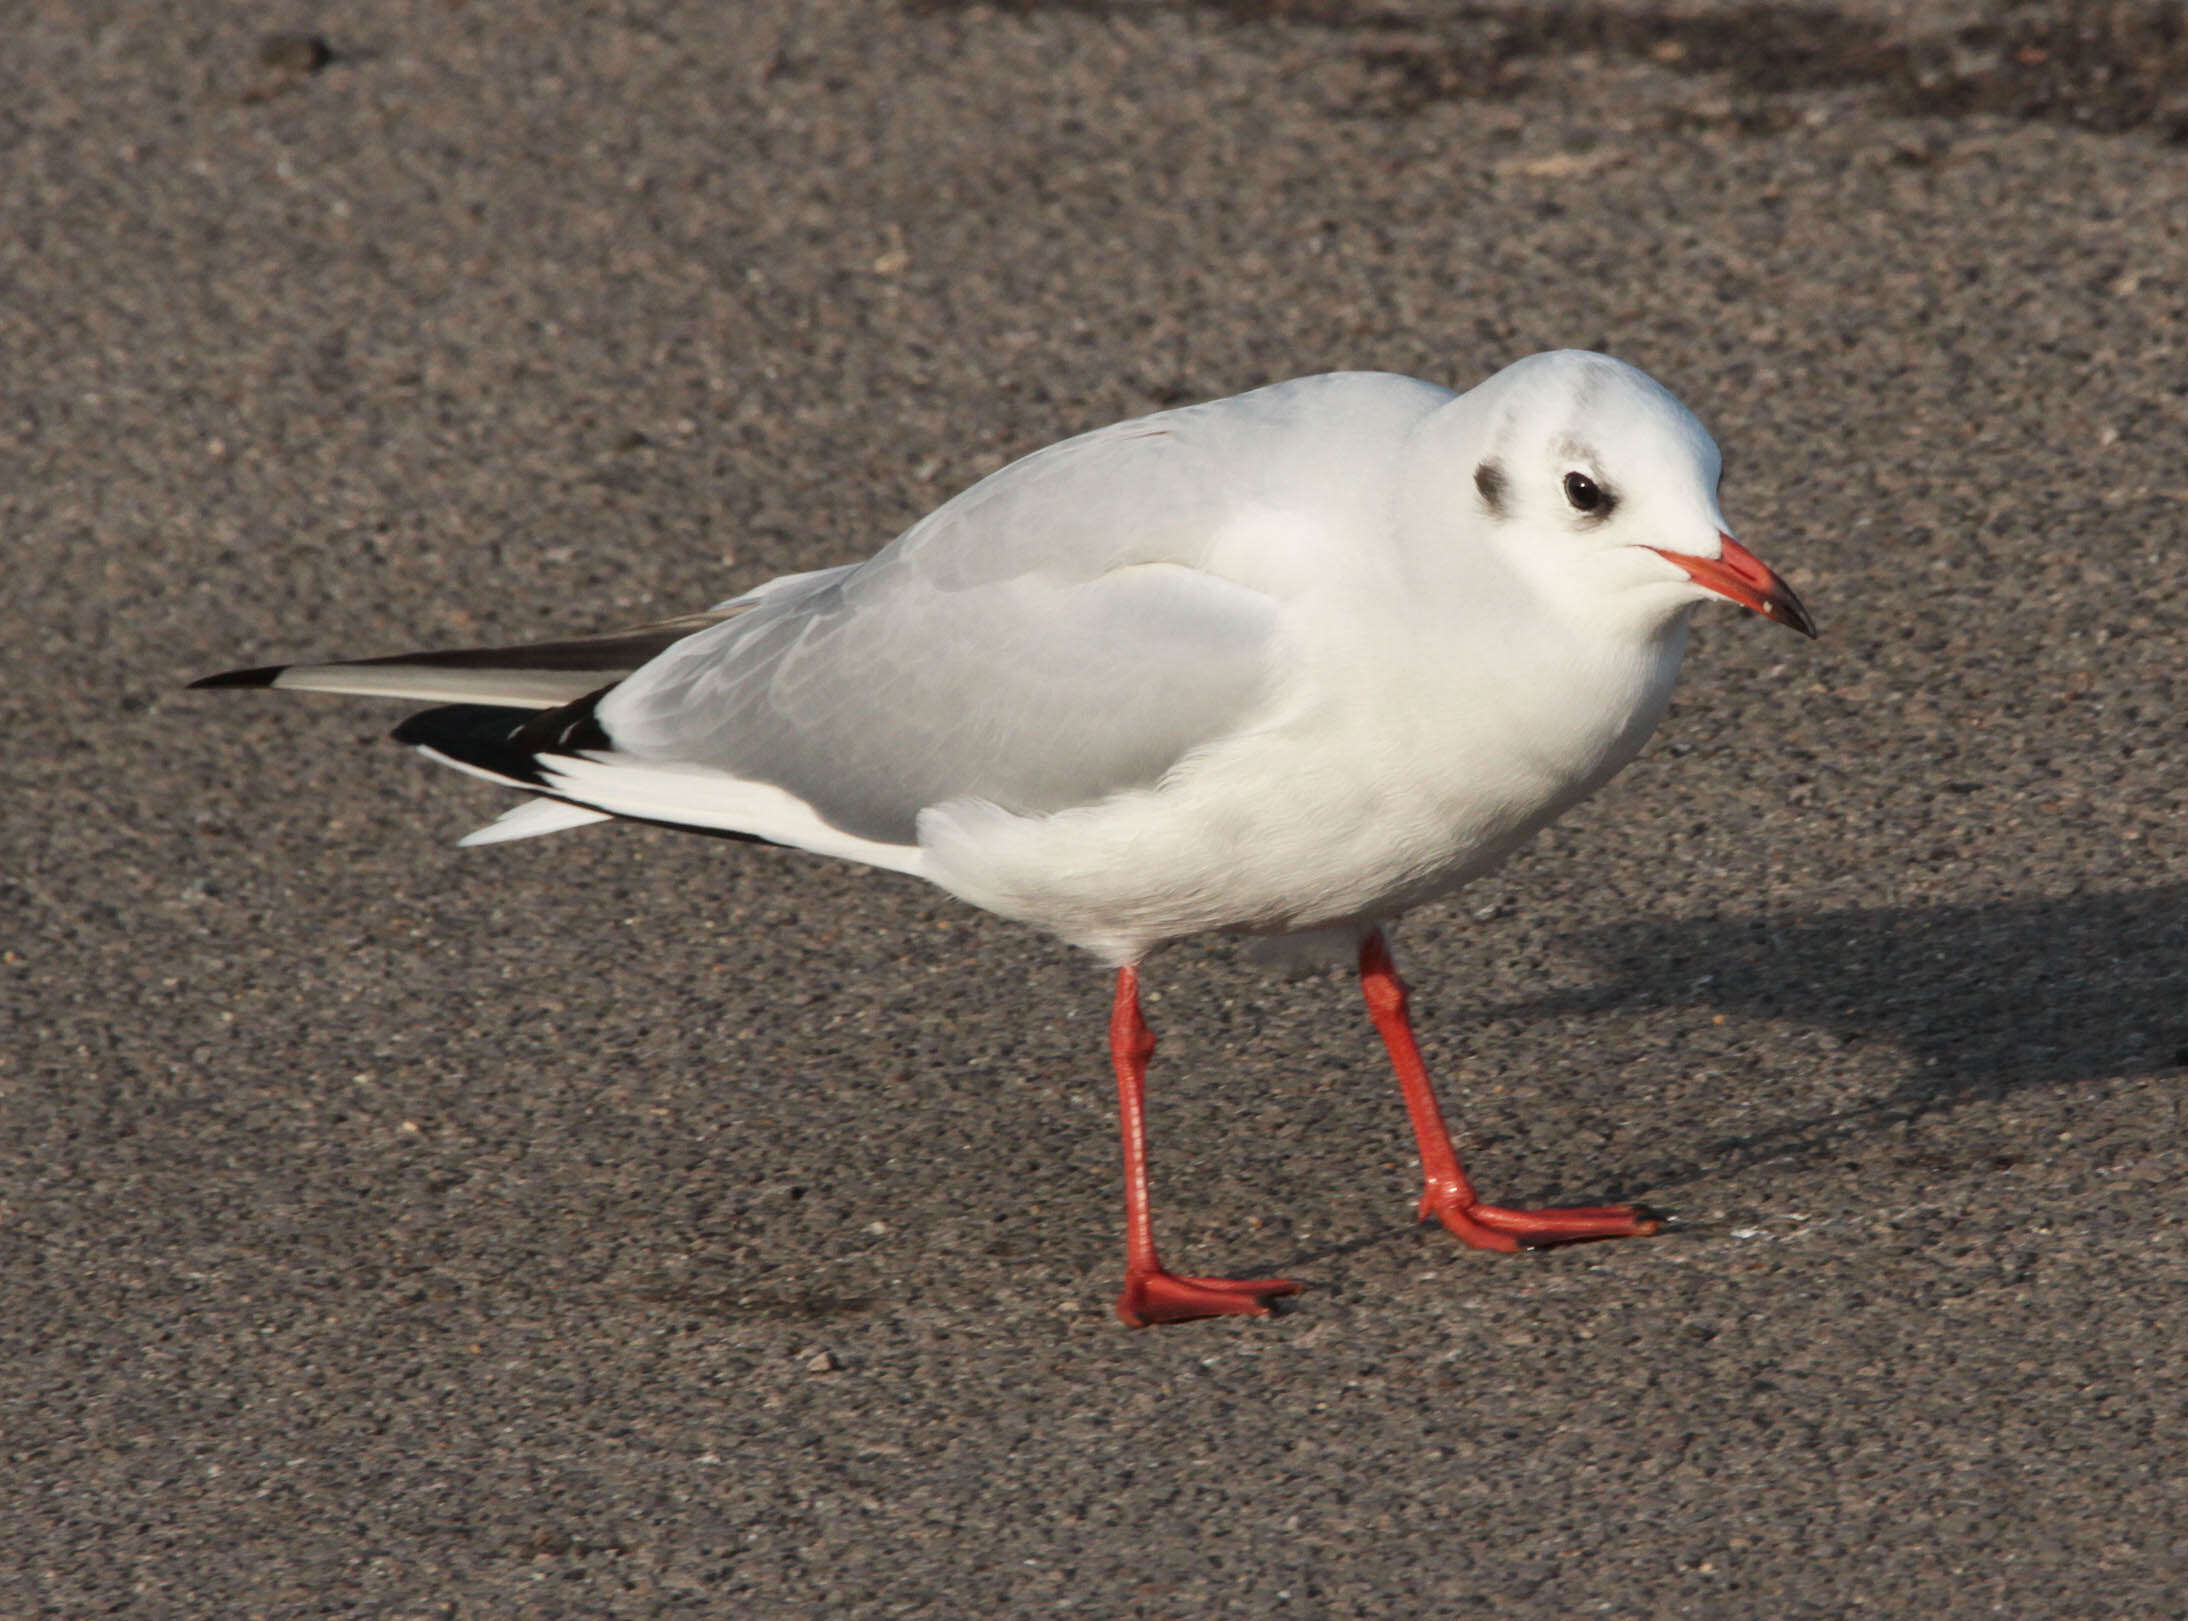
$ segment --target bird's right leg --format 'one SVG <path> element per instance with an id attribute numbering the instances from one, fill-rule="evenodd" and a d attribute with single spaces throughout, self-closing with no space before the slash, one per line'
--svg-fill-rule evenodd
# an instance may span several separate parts
<path id="1" fill-rule="evenodd" d="M 1120 968 L 1110 1028 L 1111 1053 L 1117 1079 L 1123 1151 L 1127 1232 L 1127 1265 L 1124 1287 L 1116 1302 L 1116 1313 L 1127 1326 L 1137 1327 L 1223 1315 L 1266 1315 L 1273 1297 L 1297 1293 L 1300 1285 L 1285 1279 L 1250 1280 L 1174 1275 L 1163 1268 L 1155 1249 L 1149 1203 L 1144 1102 L 1145 1073 L 1156 1042 L 1140 1011 L 1136 967 Z"/>
<path id="2" fill-rule="evenodd" d="M 1660 1224 L 1636 1205 L 1538 1210 L 1517 1210 L 1482 1203 L 1460 1165 L 1411 1030 L 1406 989 L 1398 975 L 1385 936 L 1378 927 L 1360 943 L 1359 964 L 1363 994 L 1398 1077 L 1419 1150 L 1425 1188 L 1415 1218 L 1436 1217 L 1448 1231 L 1472 1247 L 1505 1252 L 1533 1246 L 1656 1233 Z"/>

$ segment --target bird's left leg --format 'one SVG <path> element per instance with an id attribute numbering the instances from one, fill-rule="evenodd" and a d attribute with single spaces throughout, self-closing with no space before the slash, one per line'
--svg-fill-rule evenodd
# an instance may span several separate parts
<path id="1" fill-rule="evenodd" d="M 1416 1219 L 1434 1217 L 1469 1246 L 1500 1251 L 1591 1239 L 1645 1235 L 1657 1231 L 1659 1223 L 1631 1205 L 1543 1210 L 1513 1210 L 1481 1203 L 1459 1163 L 1410 1026 L 1406 987 L 1397 974 L 1385 936 L 1376 928 L 1360 944 L 1359 963 L 1363 993 L 1396 1072 L 1419 1147 L 1425 1186 Z"/>
<path id="2" fill-rule="evenodd" d="M 1109 1033 L 1118 1088 L 1124 1165 L 1127 1232 L 1127 1266 L 1124 1287 L 1116 1302 L 1116 1313 L 1127 1326 L 1137 1327 L 1223 1315 L 1266 1315 L 1271 1298 L 1298 1293 L 1300 1285 L 1285 1279 L 1239 1279 L 1175 1275 L 1164 1269 L 1155 1248 L 1149 1200 L 1144 1103 L 1145 1073 L 1156 1042 L 1139 1009 L 1137 968 L 1128 965 L 1120 969 Z"/>

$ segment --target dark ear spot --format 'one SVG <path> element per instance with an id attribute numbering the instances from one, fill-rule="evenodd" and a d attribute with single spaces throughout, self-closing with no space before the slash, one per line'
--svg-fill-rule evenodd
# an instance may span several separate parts
<path id="1" fill-rule="evenodd" d="M 1492 516 L 1499 517 L 1504 516 L 1507 487 L 1507 478 L 1499 463 L 1493 460 L 1485 460 L 1476 468 L 1474 482 L 1487 512 Z"/>

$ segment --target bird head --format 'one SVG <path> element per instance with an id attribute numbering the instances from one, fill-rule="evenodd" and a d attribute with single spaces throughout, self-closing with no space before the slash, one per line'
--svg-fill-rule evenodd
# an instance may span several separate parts
<path id="1" fill-rule="evenodd" d="M 1463 468 L 1469 487 L 1442 496 L 1447 515 L 1454 502 L 1467 508 L 1467 526 L 1550 599 L 1607 618 L 1647 623 L 1676 620 L 1696 603 L 1719 596 L 1812 637 L 1815 624 L 1788 583 L 1733 538 L 1718 508 L 1720 450 L 1692 412 L 1648 374 L 1606 355 L 1570 350 L 1537 354 L 1508 367 L 1437 413 L 1448 420 L 1436 453 L 1445 468 Z"/>

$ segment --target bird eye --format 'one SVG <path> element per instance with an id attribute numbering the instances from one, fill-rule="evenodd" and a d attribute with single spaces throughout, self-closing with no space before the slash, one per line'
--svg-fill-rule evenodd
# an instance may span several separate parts
<path id="1" fill-rule="evenodd" d="M 1565 475 L 1563 486 L 1567 500 L 1574 509 L 1583 513 L 1595 513 L 1606 505 L 1604 493 L 1595 481 L 1578 472 L 1570 472 Z"/>

